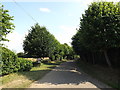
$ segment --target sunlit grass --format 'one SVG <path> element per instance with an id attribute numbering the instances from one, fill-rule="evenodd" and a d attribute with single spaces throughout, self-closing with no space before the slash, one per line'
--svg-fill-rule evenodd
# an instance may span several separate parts
<path id="1" fill-rule="evenodd" d="M 24 88 L 29 87 L 30 84 L 35 81 L 40 79 L 44 76 L 50 71 L 52 70 L 52 68 L 56 67 L 56 66 L 65 61 L 66 60 L 62 61 L 51 61 L 50 63 L 44 64 L 42 62 L 40 67 L 33 67 L 30 71 L 26 72 L 22 72 L 14 73 L 1 77 L 0 78 L 2 83 L 1 87 L 4 88 Z"/>

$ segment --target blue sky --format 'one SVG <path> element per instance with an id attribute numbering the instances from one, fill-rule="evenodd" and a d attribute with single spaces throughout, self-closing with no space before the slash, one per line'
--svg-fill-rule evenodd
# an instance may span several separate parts
<path id="1" fill-rule="evenodd" d="M 22 47 L 22 43 L 24 39 L 25 35 L 27 35 L 28 31 L 32 25 L 33 26 L 37 21 L 40 24 L 38 25 L 45 26 L 48 30 L 49 32 L 53 34 L 60 43 L 67 43 L 70 45 L 71 40 L 72 36 L 76 33 L 76 28 L 80 27 L 79 26 L 80 18 L 81 16 L 87 8 L 88 6 L 92 1 L 93 0 L 86 0 L 88 1 L 83 0 L 77 1 L 79 0 L 71 1 L 71 2 L 67 0 L 68 1 L 62 1 L 59 0 L 58 2 L 54 1 L 49 1 L 48 3 L 48 0 L 45 2 L 41 0 L 39 1 L 35 1 L 30 2 L 30 0 L 26 1 L 24 0 L 24 2 L 21 0 L 21 2 L 17 2 L 17 6 L 16 3 L 12 1 L 14 0 L 9 0 L 9 3 L 7 0 L 3 0 L 5 1 L 1 3 L 4 5 L 4 9 L 5 9 L 9 10 L 9 14 L 12 16 L 14 16 L 14 20 L 13 22 L 15 26 L 15 30 L 10 34 L 6 37 L 11 41 L 5 43 L 8 47 L 10 49 L 16 51 L 14 52 L 19 52 L 23 51 Z M 35 21 L 31 18 L 33 17 L 36 21 Z"/>

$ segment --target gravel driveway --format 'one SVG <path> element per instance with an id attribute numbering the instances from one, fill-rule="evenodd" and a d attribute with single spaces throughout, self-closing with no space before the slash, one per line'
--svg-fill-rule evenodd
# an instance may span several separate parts
<path id="1" fill-rule="evenodd" d="M 76 63 L 72 61 L 68 61 L 68 62 L 63 63 L 60 65 L 59 65 L 50 72 L 47 74 L 41 79 L 31 84 L 30 88 L 110 88 L 110 87 L 91 77 L 82 71 L 77 67 Z"/>

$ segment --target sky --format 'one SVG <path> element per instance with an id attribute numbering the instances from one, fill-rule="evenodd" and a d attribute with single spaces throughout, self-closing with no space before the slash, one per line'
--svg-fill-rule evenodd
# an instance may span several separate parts
<path id="1" fill-rule="evenodd" d="M 9 10 L 9 14 L 12 16 L 14 16 L 14 21 L 11 21 L 14 23 L 15 27 L 15 29 L 11 32 L 13 33 L 8 34 L 6 38 L 7 38 L 11 41 L 3 43 L 11 50 L 17 53 L 20 52 L 24 52 L 23 49 L 22 44 L 23 46 L 23 40 L 25 39 L 25 35 L 27 35 L 29 30 L 32 28 L 30 27 L 35 25 L 35 23 L 39 23 L 40 26 L 45 26 L 50 33 L 54 35 L 59 42 L 63 44 L 64 43 L 68 43 L 66 44 L 71 45 L 72 40 L 71 39 L 76 33 L 77 32 L 76 28 L 79 28 L 80 19 L 84 13 L 85 9 L 86 11 L 91 2 L 98 0 L 1 0 L 3 5 L 4 5 L 4 9 L 5 9 Z M 108 1 L 113 1 L 111 0 L 105 0 Z M 118 0 L 112 0 L 115 1 L 120 1 Z"/>

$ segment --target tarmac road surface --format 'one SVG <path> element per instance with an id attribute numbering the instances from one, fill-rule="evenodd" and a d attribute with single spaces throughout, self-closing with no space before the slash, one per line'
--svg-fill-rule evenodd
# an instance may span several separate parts
<path id="1" fill-rule="evenodd" d="M 81 69 L 80 71 L 80 67 L 79 69 L 74 61 L 67 61 L 69 62 L 65 62 L 59 65 L 47 74 L 41 79 L 31 84 L 30 88 L 110 88 L 110 87 L 95 79 L 90 76 L 82 71 Z"/>

